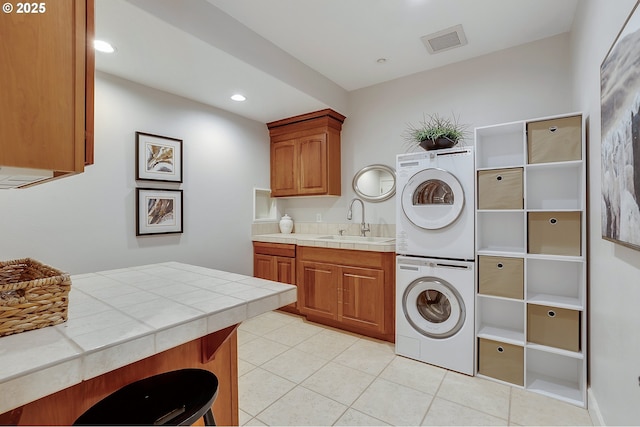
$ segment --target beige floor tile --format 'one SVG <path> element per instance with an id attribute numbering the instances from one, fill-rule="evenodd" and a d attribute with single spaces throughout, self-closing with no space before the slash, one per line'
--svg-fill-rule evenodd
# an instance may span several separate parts
<path id="1" fill-rule="evenodd" d="M 251 341 L 259 337 L 261 335 L 257 335 L 247 331 L 240 328 L 238 328 L 237 333 L 237 342 L 238 346 L 242 345 Z"/>
<path id="2" fill-rule="evenodd" d="M 238 357 L 241 359 L 258 366 L 268 361 L 289 349 L 289 347 L 264 338 L 259 337 L 238 347 Z"/>
<path id="3" fill-rule="evenodd" d="M 295 383 L 299 383 L 303 381 L 327 363 L 325 359 L 320 358 L 308 353 L 292 348 L 277 356 L 262 365 L 262 368 L 285 378 Z"/>
<path id="4" fill-rule="evenodd" d="M 256 368 L 256 365 L 239 358 L 238 361 L 238 376 L 241 376 Z"/>
<path id="5" fill-rule="evenodd" d="M 330 425 L 337 421 L 347 408 L 346 406 L 303 387 L 298 386 L 263 411 L 258 415 L 258 419 L 268 425 L 288 426 L 319 425 L 323 426 Z"/>
<path id="6" fill-rule="evenodd" d="M 308 378 L 302 384 L 303 386 L 346 405 L 351 405 L 374 380 L 375 376 L 360 371 L 334 362 L 330 362 Z"/>
<path id="7" fill-rule="evenodd" d="M 256 368 L 243 376 L 239 377 L 238 389 L 240 409 L 250 415 L 255 416 L 284 395 L 293 388 L 296 384 L 260 368 Z"/>
<path id="8" fill-rule="evenodd" d="M 275 311 L 271 311 L 250 319 L 243 321 L 239 327 L 241 331 L 249 332 L 255 335 L 263 336 L 268 333 L 283 326 L 298 320 L 296 317 L 286 315 Z"/>
<path id="9" fill-rule="evenodd" d="M 395 357 L 395 355 L 388 346 L 365 340 L 359 340 L 332 360 L 336 362 L 362 371 L 372 375 L 378 375 Z"/>
<path id="10" fill-rule="evenodd" d="M 292 347 L 317 334 L 323 331 L 324 329 L 318 326 L 304 322 L 293 322 L 283 326 L 264 335 L 265 338 L 287 345 Z"/>
<path id="11" fill-rule="evenodd" d="M 358 338 L 351 335 L 338 333 L 332 330 L 325 330 L 320 333 L 315 335 L 299 344 L 295 348 L 301 351 L 329 360 L 334 358 L 356 342 Z"/>
<path id="12" fill-rule="evenodd" d="M 444 369 L 431 365 L 400 356 L 396 356 L 393 360 L 381 373 L 380 377 L 396 383 L 410 387 L 432 395 L 435 395 L 447 371 Z"/>
<path id="13" fill-rule="evenodd" d="M 369 387 L 353 404 L 352 408 L 393 425 L 417 425 L 421 422 L 429 407 L 433 396 L 383 379 L 377 378 Z"/>
<path id="14" fill-rule="evenodd" d="M 243 425 L 250 426 L 267 426 L 267 424 L 263 423 L 263 422 L 256 418 L 253 418 L 245 424 Z"/>
<path id="15" fill-rule="evenodd" d="M 250 421 L 253 417 L 249 414 L 241 410 L 239 410 L 239 425 L 244 425 Z"/>
<path id="16" fill-rule="evenodd" d="M 335 424 L 337 426 L 389 426 L 389 424 L 365 414 L 359 411 L 349 408 Z"/>
<path id="17" fill-rule="evenodd" d="M 513 388 L 511 396 L 511 406 L 510 421 L 522 425 L 592 425 L 591 419 L 587 410 L 565 402 L 538 394 L 520 389 Z"/>
<path id="18" fill-rule="evenodd" d="M 472 377 L 450 371 L 448 370 L 437 394 L 437 396 L 503 419 L 508 419 L 509 411 L 509 407 L 510 387 L 505 385 L 475 377 Z"/>
<path id="19" fill-rule="evenodd" d="M 501 419 L 465 406 L 436 397 L 433 401 L 429 410 L 422 423 L 425 426 L 483 426 L 488 425 L 505 426 L 508 424 L 506 419 Z"/>

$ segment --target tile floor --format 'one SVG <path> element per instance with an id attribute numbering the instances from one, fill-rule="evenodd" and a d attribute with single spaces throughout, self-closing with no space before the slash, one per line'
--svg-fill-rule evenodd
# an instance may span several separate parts
<path id="1" fill-rule="evenodd" d="M 543 396 L 483 379 L 467 376 L 395 355 L 393 344 L 364 337 L 308 322 L 300 317 L 274 311 L 243 322 L 239 329 L 239 401 L 241 425 L 512 425 L 592 425 L 587 410 Z"/>

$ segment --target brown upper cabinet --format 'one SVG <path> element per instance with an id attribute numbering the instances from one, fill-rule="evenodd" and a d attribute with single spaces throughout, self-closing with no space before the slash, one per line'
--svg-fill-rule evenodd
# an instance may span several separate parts
<path id="1" fill-rule="evenodd" d="M 346 117 L 330 109 L 323 110 L 273 122 L 266 123 L 270 133 L 271 145 L 270 153 L 271 159 L 271 185 L 272 197 L 319 195 L 341 196 L 341 175 L 340 132 Z"/>
<path id="2" fill-rule="evenodd" d="M 20 177 L 32 173 L 31 169 L 48 171 L 53 178 L 83 172 L 85 165 L 93 164 L 93 121 L 95 53 L 93 48 L 94 28 L 94 0 L 57 0 L 40 3 L 15 3 L 12 13 L 3 13 L 0 29 L 0 55 L 3 59 L 0 63 L 0 75 L 2 79 L 2 95 L 0 99 L 0 178 L 16 174 L 16 187 L 30 184 L 26 181 L 20 185 Z"/>

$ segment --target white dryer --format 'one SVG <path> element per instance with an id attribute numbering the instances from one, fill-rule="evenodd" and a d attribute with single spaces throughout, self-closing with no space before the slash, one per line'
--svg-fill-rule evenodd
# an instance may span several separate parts
<path id="1" fill-rule="evenodd" d="M 396 205 L 396 250 L 397 254 L 467 260 L 474 260 L 474 162 L 473 147 L 454 147 L 454 148 L 398 155 L 396 169 L 397 177 L 398 199 Z"/>
<path id="2" fill-rule="evenodd" d="M 396 353 L 417 360 L 469 375 L 474 375 L 475 357 L 474 322 L 474 262 L 441 259 L 397 256 L 396 297 Z"/>

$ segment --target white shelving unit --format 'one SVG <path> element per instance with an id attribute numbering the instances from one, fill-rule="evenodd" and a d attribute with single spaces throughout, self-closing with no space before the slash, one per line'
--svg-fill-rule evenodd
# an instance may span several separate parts
<path id="1" fill-rule="evenodd" d="M 495 262 L 495 270 L 489 273 L 507 287 L 519 287 L 521 298 L 502 296 L 492 287 L 491 295 L 478 290 L 476 300 L 476 334 L 478 340 L 491 340 L 497 351 L 478 353 L 479 376 L 505 383 L 504 378 L 513 378 L 513 371 L 502 374 L 499 367 L 522 364 L 523 377 L 512 381 L 522 383 L 526 389 L 586 408 L 587 341 L 586 190 L 586 144 L 584 119 L 581 113 L 575 113 L 475 128 L 476 172 L 476 261 Z M 510 209 L 479 208 L 483 196 L 491 193 L 494 200 L 496 192 L 521 204 L 522 208 Z M 522 168 L 522 192 L 500 191 L 505 181 L 500 182 L 502 169 L 511 171 Z M 525 265 L 515 275 L 509 276 L 501 260 L 516 259 Z M 524 349 L 515 356 L 499 343 L 518 346 Z M 479 175 L 497 177 L 494 183 L 480 182 Z M 543 341 L 548 334 L 551 338 L 550 343 L 530 341 L 532 337 L 543 337 Z M 481 366 L 499 366 L 488 374 L 482 372 Z M 542 319 L 532 314 L 536 311 L 546 313 Z M 503 361 L 500 357 L 517 357 L 522 359 Z M 564 345 L 563 334 L 567 334 L 567 348 L 560 348 Z M 561 313 L 566 313 L 572 317 L 566 321 Z M 577 342 L 577 348 L 572 348 L 570 342 Z M 478 268 L 478 275 L 486 274 Z"/>

